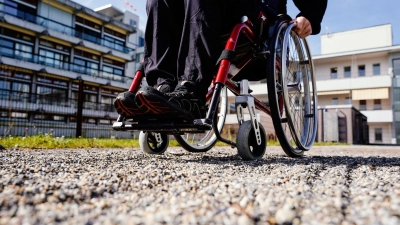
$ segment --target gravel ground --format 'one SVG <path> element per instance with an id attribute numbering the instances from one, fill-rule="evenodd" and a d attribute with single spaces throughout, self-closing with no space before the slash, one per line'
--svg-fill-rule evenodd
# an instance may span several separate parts
<path id="1" fill-rule="evenodd" d="M 395 225 L 400 224 L 400 147 L 343 146 L 341 147 L 315 147 L 301 159 L 288 158 L 279 147 L 268 147 L 264 159 L 256 161 L 242 161 L 234 149 L 226 147 L 218 147 L 206 153 L 198 154 L 186 152 L 180 148 L 169 148 L 164 155 L 152 156 L 143 154 L 140 149 L 90 149 L 68 150 L 0 150 L 0 224 L 52 224 L 56 223 L 77 224 L 316 224 L 391 224 Z"/>

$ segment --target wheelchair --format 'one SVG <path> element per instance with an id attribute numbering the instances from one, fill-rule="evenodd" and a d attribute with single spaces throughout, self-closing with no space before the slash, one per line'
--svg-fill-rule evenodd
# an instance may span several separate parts
<path id="1" fill-rule="evenodd" d="M 218 140 L 238 149 L 239 155 L 245 160 L 252 160 L 261 159 L 265 153 L 267 143 L 266 132 L 257 117 L 256 110 L 264 112 L 271 116 L 276 135 L 283 150 L 290 157 L 302 157 L 312 146 L 316 136 L 318 116 L 317 109 L 317 95 L 313 63 L 307 41 L 298 37 L 293 30 L 295 26 L 288 15 L 271 15 L 267 13 L 260 13 L 258 20 L 254 24 L 245 16 L 233 29 L 230 34 L 223 36 L 225 47 L 218 62 L 218 68 L 206 97 L 208 110 L 205 118 L 190 120 L 184 118 L 167 116 L 154 118 L 145 116 L 130 118 L 119 116 L 112 128 L 119 131 L 140 131 L 139 139 L 140 147 L 145 153 L 154 154 L 162 154 L 167 150 L 169 143 L 169 135 L 173 135 L 177 142 L 186 150 L 190 152 L 205 152 L 211 149 Z M 228 90 L 236 96 L 235 103 L 239 128 L 235 142 L 224 138 L 221 135 L 228 109 Z M 266 80 L 268 94 L 268 105 L 251 95 L 249 81 Z M 140 68 L 136 73 L 129 90 L 135 94 L 139 89 L 145 73 Z M 245 109 L 250 114 L 250 120 L 245 120 Z"/>

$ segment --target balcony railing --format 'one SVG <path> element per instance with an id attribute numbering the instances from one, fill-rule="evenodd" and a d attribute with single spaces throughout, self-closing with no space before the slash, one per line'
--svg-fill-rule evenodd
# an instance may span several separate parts
<path id="1" fill-rule="evenodd" d="M 114 43 L 111 42 L 102 38 L 96 37 L 92 35 L 87 34 L 83 32 L 76 31 L 75 28 L 69 26 L 47 18 L 40 16 L 31 14 L 20 10 L 9 5 L 4 5 L 6 4 L 0 2 L 0 11 L 3 11 L 3 13 L 34 23 L 47 28 L 51 30 L 57 31 L 63 33 L 67 35 L 74 36 L 90 42 L 110 48 L 124 53 L 129 54 L 134 51 L 134 50 L 125 46 Z M 5 6 L 9 10 L 3 10 Z"/>
<path id="2" fill-rule="evenodd" d="M 129 82 L 133 79 L 127 77 L 114 74 L 101 70 L 94 69 L 90 68 L 80 65 L 68 62 L 60 61 L 55 59 L 40 55 L 32 54 L 32 53 L 0 46 L 0 56 L 3 56 L 16 59 L 33 63 L 54 68 L 65 70 L 82 74 L 88 75 L 93 77 L 106 79 L 112 81 L 120 82 L 124 83 Z"/>
<path id="3" fill-rule="evenodd" d="M 64 107 L 68 107 L 76 109 L 78 106 L 78 99 L 71 99 L 65 98 L 58 96 L 54 96 L 43 94 L 32 94 L 25 92 L 12 91 L 3 89 L 0 89 L 0 101 L 3 100 L 22 103 L 28 103 L 37 104 L 42 106 L 47 105 L 45 106 Z M 83 109 L 90 110 L 100 111 L 105 112 L 116 112 L 116 111 L 112 104 L 99 103 L 95 102 L 85 101 L 83 103 Z M 0 109 L 2 106 L 0 104 Z M 62 111 L 59 112 L 62 114 Z M 29 105 L 24 104 L 27 106 Z"/>

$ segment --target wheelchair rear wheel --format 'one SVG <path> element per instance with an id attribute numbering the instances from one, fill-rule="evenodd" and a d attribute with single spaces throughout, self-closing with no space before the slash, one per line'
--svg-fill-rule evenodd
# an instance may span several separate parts
<path id="1" fill-rule="evenodd" d="M 287 65 L 282 67 L 282 79 L 283 93 L 287 120 L 295 142 L 298 147 L 303 150 L 309 150 L 312 146 L 315 140 L 317 124 L 317 96 L 313 64 L 306 40 L 299 38 L 293 30 L 293 24 L 290 24 L 286 30 L 284 40 L 283 42 L 282 65 Z"/>
<path id="2" fill-rule="evenodd" d="M 186 150 L 190 152 L 205 152 L 211 149 L 217 142 L 217 138 L 215 134 L 213 129 L 202 133 L 186 133 L 182 135 L 174 135 L 175 138 L 180 145 Z M 225 86 L 221 91 L 218 108 L 218 112 L 215 113 L 213 121 L 215 123 L 217 123 L 217 127 L 220 133 L 222 130 L 224 125 L 227 112 L 227 105 L 228 107 L 227 98 L 227 89 Z"/>
<path id="3" fill-rule="evenodd" d="M 290 109 L 286 107 L 284 95 L 284 89 L 288 87 L 284 87 L 284 79 L 281 68 L 285 66 L 282 59 L 286 57 L 283 53 L 284 41 L 286 29 L 288 28 L 288 21 L 277 21 L 274 32 L 269 42 L 270 52 L 267 71 L 268 73 L 267 81 L 269 104 L 273 123 L 276 134 L 281 146 L 286 154 L 290 157 L 302 157 L 304 153 L 304 150 L 299 148 L 294 140 L 293 134 L 288 122 L 287 116 Z"/>

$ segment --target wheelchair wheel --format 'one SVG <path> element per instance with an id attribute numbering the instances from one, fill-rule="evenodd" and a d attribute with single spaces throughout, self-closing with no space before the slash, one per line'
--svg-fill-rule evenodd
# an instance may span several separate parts
<path id="1" fill-rule="evenodd" d="M 162 154 L 167 150 L 169 143 L 169 139 L 167 134 L 159 134 L 152 132 L 145 132 L 141 131 L 139 135 L 139 141 L 140 147 L 145 153 L 152 154 Z M 157 135 L 160 135 L 158 136 L 159 140 L 157 140 Z"/>
<path id="2" fill-rule="evenodd" d="M 294 140 L 288 121 L 287 115 L 291 108 L 287 108 L 285 103 L 284 92 L 285 87 L 283 81 L 282 67 L 285 67 L 282 63 L 282 58 L 286 57 L 283 53 L 283 49 L 285 33 L 288 26 L 288 21 L 277 21 L 274 32 L 269 42 L 270 52 L 267 71 L 267 80 L 269 104 L 273 123 L 276 134 L 282 148 L 289 157 L 302 157 L 304 153 L 304 150 L 299 148 Z"/>
<path id="3" fill-rule="evenodd" d="M 245 160 L 253 160 L 260 159 L 264 156 L 266 149 L 267 142 L 266 141 L 266 134 L 264 129 L 260 122 L 258 124 L 260 132 L 259 134 L 261 139 L 261 143 L 260 146 L 257 142 L 256 135 L 253 128 L 251 120 L 248 120 L 240 125 L 237 135 L 236 143 L 237 143 L 238 154 Z"/>
<path id="4" fill-rule="evenodd" d="M 293 24 L 290 24 L 286 30 L 284 39 L 283 50 L 282 65 L 287 65 L 282 67 L 282 81 L 283 89 L 283 93 L 287 120 L 295 142 L 298 147 L 303 150 L 309 150 L 312 146 L 315 140 L 317 125 L 317 94 L 315 82 L 314 69 L 312 60 L 306 40 L 299 38 L 293 30 Z"/>
<path id="5" fill-rule="evenodd" d="M 212 129 L 203 133 L 186 133 L 182 135 L 174 135 L 175 138 L 180 145 L 186 150 L 190 152 L 205 152 L 211 149 L 217 142 L 217 138 Z M 227 112 L 227 89 L 225 86 L 221 91 L 218 109 L 218 113 L 215 113 L 213 121 L 218 124 L 217 125 L 219 132 L 221 132 L 225 123 L 225 120 Z"/>

